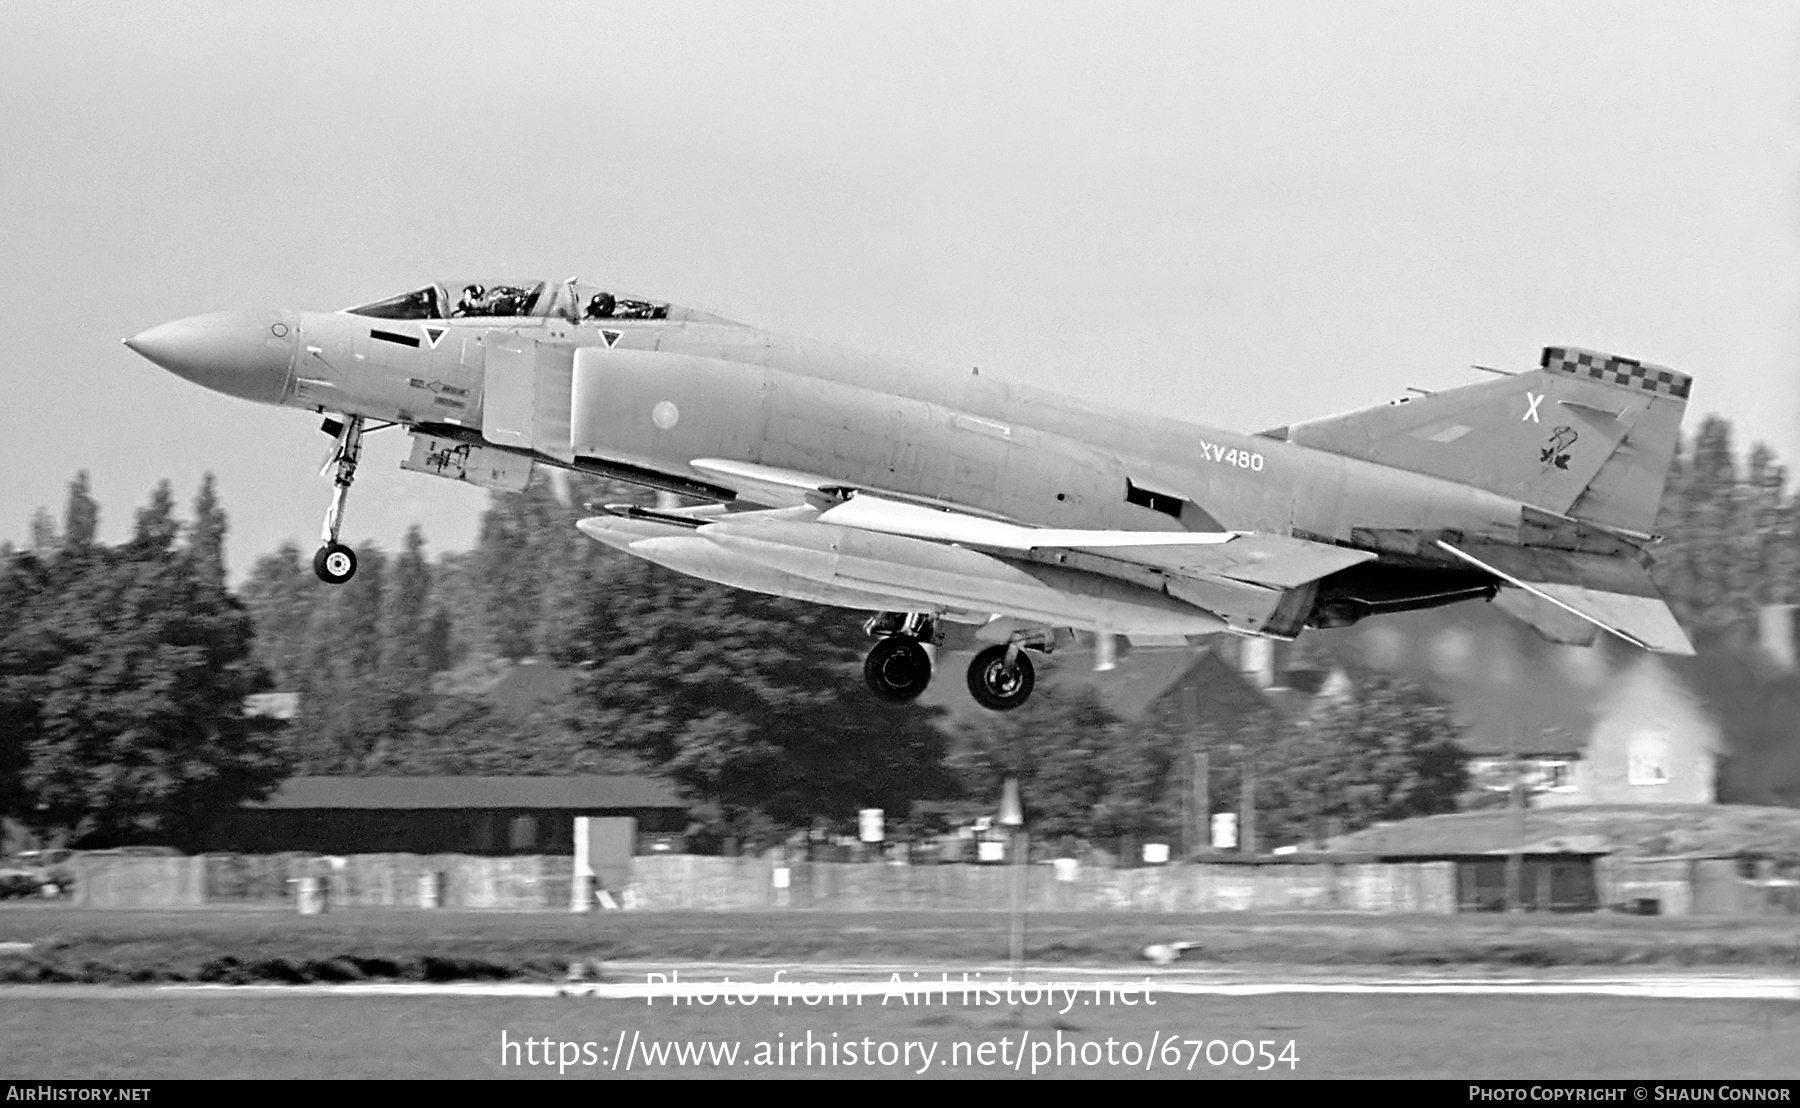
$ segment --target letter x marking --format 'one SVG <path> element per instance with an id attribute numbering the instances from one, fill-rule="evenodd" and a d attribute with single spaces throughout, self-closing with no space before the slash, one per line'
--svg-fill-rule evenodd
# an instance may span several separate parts
<path id="1" fill-rule="evenodd" d="M 1538 408 L 1544 398 L 1544 394 L 1534 394 L 1527 391 L 1528 409 L 1521 421 L 1540 422 Z"/>

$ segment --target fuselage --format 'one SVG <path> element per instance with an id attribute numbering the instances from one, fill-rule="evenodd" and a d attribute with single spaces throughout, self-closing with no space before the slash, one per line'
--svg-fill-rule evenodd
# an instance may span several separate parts
<path id="1" fill-rule="evenodd" d="M 394 422 L 414 433 L 407 469 L 499 489 L 523 489 L 538 464 L 593 472 L 716 503 L 711 507 L 610 508 L 578 524 L 593 539 L 675 570 L 736 587 L 877 613 L 864 679 L 885 700 L 916 698 L 932 668 L 921 644 L 941 640 L 938 622 L 980 625 L 968 686 L 978 702 L 1003 711 L 1025 702 L 1033 680 L 1021 649 L 1048 650 L 1061 630 L 1092 633 L 1097 653 L 1116 636 L 1189 642 L 1222 631 L 1282 638 L 1379 614 L 1489 597 L 1557 642 L 1589 642 L 1600 627 L 1645 648 L 1692 651 L 1648 576 L 1644 548 L 1692 379 L 1669 368 L 1578 348 L 1546 347 L 1538 370 L 1255 435 L 1217 429 L 1147 410 L 1148 403 L 1099 403 L 985 375 L 929 368 L 770 332 L 711 314 L 570 281 L 466 286 L 455 306 L 443 284 L 341 311 L 227 311 L 163 324 L 126 340 L 136 352 L 179 375 L 232 396 L 319 412 L 334 440 L 335 489 L 313 569 L 330 584 L 355 574 L 355 554 L 338 539 L 366 425 Z"/>
<path id="2" fill-rule="evenodd" d="M 282 310 L 218 313 L 164 325 L 128 340 L 144 356 L 206 386 L 261 402 L 398 423 L 553 465 L 604 472 L 704 498 L 716 488 L 697 460 L 722 459 L 825 476 L 844 484 L 1031 525 L 1120 530 L 1254 531 L 1376 551 L 1381 559 L 1323 583 L 1313 624 L 1343 622 L 1377 611 L 1447 602 L 1479 594 L 1491 583 L 1435 550 L 1430 539 L 1447 534 L 1505 543 L 1520 542 L 1522 504 L 1469 486 L 1297 445 L 1276 437 L 1215 429 L 1126 404 L 1103 404 L 973 372 L 946 372 L 766 331 L 700 311 L 645 301 L 589 319 L 593 290 L 571 282 L 516 297 L 507 314 L 458 314 L 441 285 L 365 307 L 329 312 Z"/>
<path id="3" fill-rule="evenodd" d="M 703 489 L 708 479 L 690 461 L 722 457 L 828 475 L 850 485 L 882 489 L 1044 526 L 1161 530 L 1235 529 L 1297 535 L 1436 561 L 1410 534 L 1447 531 L 1504 542 L 1519 542 L 1521 503 L 1461 484 L 1120 405 L 1103 404 L 973 372 L 944 372 L 795 338 L 677 307 L 660 319 L 571 320 L 558 315 L 389 320 L 345 312 L 267 311 L 197 318 L 244 331 L 243 350 L 262 347 L 257 375 L 200 382 L 258 401 L 418 426 L 484 430 L 484 408 L 508 404 L 575 411 L 568 441 L 537 441 L 529 426 L 509 446 L 554 466 L 589 460 L 648 470 Z M 573 395 L 542 395 L 562 381 Z M 132 341 L 154 345 L 156 330 Z"/>

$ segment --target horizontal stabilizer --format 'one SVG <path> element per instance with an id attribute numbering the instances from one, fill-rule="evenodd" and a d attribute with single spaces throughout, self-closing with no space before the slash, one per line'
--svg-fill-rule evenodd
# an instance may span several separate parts
<path id="1" fill-rule="evenodd" d="M 1500 590 L 1493 603 L 1504 612 L 1531 627 L 1548 642 L 1565 645 L 1591 646 L 1601 632 L 1597 625 L 1531 593 L 1518 588 L 1507 587 Z"/>
<path id="2" fill-rule="evenodd" d="M 1665 653 L 1691 655 L 1695 651 L 1665 602 L 1657 595 L 1643 566 L 1619 559 L 1607 559 L 1609 588 L 1594 587 L 1595 583 L 1576 583 L 1568 581 L 1529 581 L 1441 540 L 1437 546 L 1549 604 L 1644 649 Z"/>

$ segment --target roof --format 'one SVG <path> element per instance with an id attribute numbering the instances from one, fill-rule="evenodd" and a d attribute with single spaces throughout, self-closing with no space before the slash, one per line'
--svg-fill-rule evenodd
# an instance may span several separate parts
<path id="1" fill-rule="evenodd" d="M 1560 730 L 1545 734 L 1536 734 L 1520 737 L 1499 732 L 1491 726 L 1476 725 L 1467 729 L 1457 740 L 1458 747 L 1471 757 L 1490 758 L 1527 758 L 1580 759 L 1588 746 L 1586 735 L 1576 736 Z"/>
<path id="2" fill-rule="evenodd" d="M 1611 854 L 1636 857 L 1665 856 L 1676 853 L 1715 856 L 1757 855 L 1800 858 L 1800 809 L 1745 805 L 1656 805 L 1573 806 L 1535 809 L 1520 813 L 1503 809 L 1423 817 L 1377 826 L 1330 840 L 1332 851 L 1435 857 L 1509 853 L 1522 844 L 1522 853 Z"/>
<path id="3" fill-rule="evenodd" d="M 246 717 L 264 717 L 290 721 L 297 717 L 299 694 L 291 692 L 269 692 L 245 696 L 243 703 Z"/>
<path id="4" fill-rule="evenodd" d="M 444 809 L 546 809 L 569 810 L 620 809 L 684 809 L 688 807 L 665 782 L 642 776 L 492 777 L 422 776 L 416 777 L 291 777 L 267 800 L 245 806 L 267 810 L 374 809 L 397 810 Z"/>
<path id="5" fill-rule="evenodd" d="M 532 660 L 525 660 L 510 668 L 487 693 L 491 701 L 504 710 L 522 716 L 557 702 L 569 694 L 577 678 L 575 671 Z"/>

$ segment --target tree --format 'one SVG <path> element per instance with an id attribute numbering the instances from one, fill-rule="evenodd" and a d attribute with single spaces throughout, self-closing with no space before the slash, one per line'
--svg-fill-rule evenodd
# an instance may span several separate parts
<path id="1" fill-rule="evenodd" d="M 24 774 L 30 760 L 31 743 L 36 734 L 41 692 L 41 672 L 55 661 L 46 650 L 48 643 L 37 632 L 35 612 L 53 585 L 48 567 L 40 557 L 31 553 L 12 552 L 0 564 L 0 815 L 26 821 L 31 806 L 30 795 L 24 784 Z"/>
<path id="2" fill-rule="evenodd" d="M 356 575 L 343 585 L 312 584 L 316 601 L 307 624 L 301 661 L 300 724 L 296 747 L 300 755 L 300 772 L 311 774 L 355 773 L 397 732 L 392 690 L 382 675 L 382 617 L 386 587 L 387 556 L 373 543 L 362 543 Z"/>
<path id="3" fill-rule="evenodd" d="M 96 544 L 98 525 L 98 506 L 92 497 L 88 472 L 82 469 L 71 482 L 65 511 L 62 544 L 65 551 L 78 555 L 87 553 Z"/>
<path id="4" fill-rule="evenodd" d="M 144 560 L 159 560 L 171 552 L 180 527 L 175 517 L 174 500 L 170 484 L 165 478 L 154 486 L 149 503 L 136 513 L 133 535 L 125 550 L 126 557 Z"/>
<path id="5" fill-rule="evenodd" d="M 175 528 L 166 481 L 140 513 L 134 538 L 119 549 L 59 561 L 44 572 L 14 562 L 7 590 L 14 617 L 0 649 L 0 705 L 7 705 L 9 732 L 22 735 L 26 758 L 18 776 L 27 799 L 22 815 L 31 826 L 71 834 L 78 843 L 100 845 L 150 840 L 185 846 L 197 843 L 210 817 L 272 786 L 285 769 L 272 721 L 246 718 L 243 698 L 266 687 L 267 677 L 251 656 L 251 626 L 243 606 L 171 546 Z"/>
<path id="6" fill-rule="evenodd" d="M 256 659 L 271 673 L 277 691 L 297 692 L 306 684 L 305 669 L 308 627 L 319 598 L 318 583 L 297 544 L 285 542 L 274 552 L 259 557 L 253 565 L 241 593 L 254 625 Z"/>
<path id="7" fill-rule="evenodd" d="M 501 657 L 520 659 L 536 655 L 544 605 L 543 594 L 545 571 L 549 563 L 545 547 L 562 513 L 545 478 L 537 475 L 523 492 L 494 494 L 483 516 L 475 554 L 479 573 L 477 583 L 492 636 L 492 645 Z"/>
<path id="8" fill-rule="evenodd" d="M 1745 507 L 1742 518 L 1748 565 L 1746 570 L 1757 606 L 1789 602 L 1796 576 L 1796 564 L 1800 562 L 1800 536 L 1794 532 L 1795 515 L 1784 495 L 1786 471 L 1775 459 L 1774 452 L 1764 444 L 1756 443 L 1749 456 L 1745 485 Z"/>
<path id="9" fill-rule="evenodd" d="M 943 736 L 931 723 L 933 712 L 915 704 L 844 712 L 841 700 L 867 649 L 855 616 L 838 610 L 712 585 L 623 556 L 601 558 L 578 603 L 577 655 L 589 660 L 583 671 L 581 731 L 660 768 L 695 799 L 717 805 L 731 834 L 755 827 L 804 827 L 817 818 L 848 821 L 861 806 L 906 813 L 913 800 L 946 795 L 953 785 L 942 768 Z"/>
<path id="10" fill-rule="evenodd" d="M 55 523 L 47 509 L 40 507 L 32 515 L 29 528 L 30 533 L 29 546 L 31 552 L 43 559 L 55 554 L 60 543 Z"/>
<path id="11" fill-rule="evenodd" d="M 1168 733 L 1145 726 L 1128 726 L 1110 715 L 1091 691 L 1047 684 L 1019 710 L 968 718 L 951 725 L 953 749 L 949 761 L 974 804 L 990 814 L 997 807 L 1005 778 L 1017 778 L 1028 823 L 1035 837 L 1106 840 L 1125 835 L 1140 837 L 1178 831 L 1170 804 L 1179 805 L 1179 796 L 1166 787 L 1172 751 Z"/>
<path id="12" fill-rule="evenodd" d="M 1267 759 L 1273 771 L 1260 775 L 1266 789 L 1257 796 L 1260 825 L 1280 841 L 1315 837 L 1329 821 L 1348 833 L 1377 822 L 1455 811 L 1457 799 L 1467 786 L 1466 754 L 1455 744 L 1461 730 L 1447 706 L 1408 681 L 1370 673 L 1359 675 L 1349 696 L 1325 703 L 1306 726 L 1284 730 Z"/>
<path id="13" fill-rule="evenodd" d="M 381 630 L 381 671 L 394 683 L 415 692 L 422 689 L 430 673 L 427 636 L 430 620 L 431 581 L 430 570 L 423 553 L 425 542 L 420 528 L 413 524 L 404 536 L 402 553 L 395 558 L 384 598 L 383 624 Z"/>
<path id="14" fill-rule="evenodd" d="M 187 534 L 187 555 L 194 562 L 195 570 L 204 579 L 215 582 L 223 588 L 226 577 L 224 558 L 224 540 L 228 527 L 228 519 L 220 506 L 214 475 L 208 471 L 204 476 L 193 505 L 193 519 Z"/>

